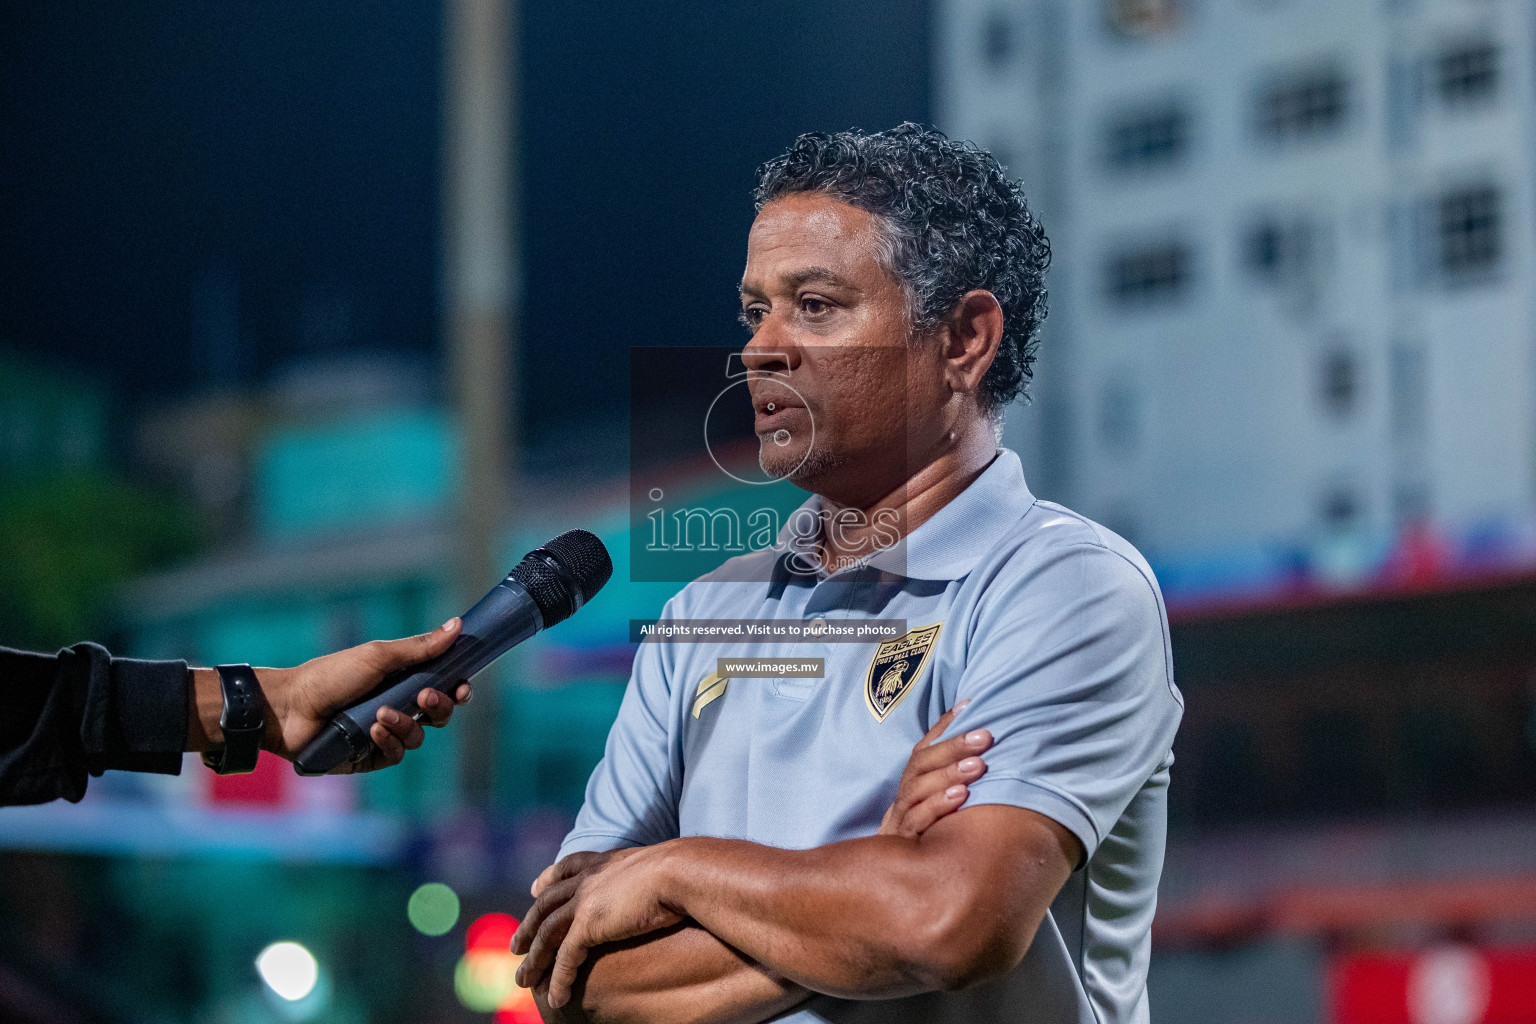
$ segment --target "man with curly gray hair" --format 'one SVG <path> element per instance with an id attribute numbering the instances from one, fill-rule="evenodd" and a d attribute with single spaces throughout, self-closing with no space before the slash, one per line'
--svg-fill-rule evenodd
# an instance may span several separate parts
<path id="1" fill-rule="evenodd" d="M 560 859 L 535 882 L 536 899 L 513 944 L 547 1021 L 1027 1021 L 1039 1024 L 1135 1024 L 1146 1020 L 1150 923 L 1162 864 L 1171 746 L 1183 708 L 1172 674 L 1162 596 L 1147 564 L 1127 542 L 1093 522 L 1029 494 L 1016 454 L 997 447 L 997 417 L 1031 382 L 1050 245 L 1019 188 L 988 153 L 913 124 L 880 133 L 807 134 L 760 170 L 740 292 L 746 363 L 762 469 L 812 492 L 775 546 L 730 560 L 671 599 L 663 620 L 800 620 L 827 637 L 898 619 L 900 633 L 866 642 L 641 644 L 623 704 Z M 821 678 L 753 678 L 766 654 L 816 656 Z"/>
<path id="2" fill-rule="evenodd" d="M 1007 178 L 1001 166 L 987 153 L 908 123 L 876 136 L 851 133 L 804 135 L 789 151 L 762 166 L 754 198 L 759 211 L 774 199 L 815 192 L 876 214 L 880 259 L 891 276 L 906 287 L 913 332 L 930 336 L 951 316 L 965 292 L 982 288 L 994 296 L 1004 316 L 1002 335 L 990 369 L 982 379 L 979 397 L 989 410 L 998 411 L 1028 390 L 1038 347 L 1038 331 L 1048 312 L 1044 276 L 1051 256 L 1050 243 L 1027 202 L 1019 182 Z"/>

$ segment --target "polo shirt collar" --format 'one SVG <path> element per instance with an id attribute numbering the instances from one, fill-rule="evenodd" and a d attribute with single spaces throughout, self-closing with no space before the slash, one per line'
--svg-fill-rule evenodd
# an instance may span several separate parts
<path id="1" fill-rule="evenodd" d="M 883 549 L 858 564 L 910 579 L 951 580 L 968 575 L 989 548 L 988 542 L 1023 517 L 1035 500 L 1026 483 L 1019 457 L 1011 449 L 1000 448 L 992 462 L 968 487 L 915 530 L 890 547 Z M 779 536 L 779 544 L 787 553 L 798 553 L 814 562 L 815 540 L 798 542 L 787 524 Z M 799 508 L 820 514 L 821 497 L 815 494 Z M 827 578 L 840 578 L 844 573 L 857 571 L 855 566 Z"/>

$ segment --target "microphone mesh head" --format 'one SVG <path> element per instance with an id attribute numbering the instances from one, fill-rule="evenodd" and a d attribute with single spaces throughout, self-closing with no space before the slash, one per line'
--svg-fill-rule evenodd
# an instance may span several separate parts
<path id="1" fill-rule="evenodd" d="M 613 567 L 610 556 L 600 539 L 588 531 L 576 529 L 562 534 L 548 542 L 544 547 L 574 578 L 581 592 L 583 605 L 590 600 L 612 577 Z"/>
<path id="2" fill-rule="evenodd" d="M 510 575 L 527 590 L 540 610 L 546 629 L 566 619 L 600 590 L 612 576 L 612 563 L 604 545 L 595 535 L 583 530 L 571 530 L 527 554 Z"/>

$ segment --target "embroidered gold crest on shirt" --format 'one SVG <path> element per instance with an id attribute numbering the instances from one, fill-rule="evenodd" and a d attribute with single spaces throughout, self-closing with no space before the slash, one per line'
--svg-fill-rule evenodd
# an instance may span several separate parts
<path id="1" fill-rule="evenodd" d="M 883 721 L 908 692 L 922 672 L 942 624 L 942 623 L 911 630 L 900 637 L 880 643 L 868 669 L 865 686 L 866 704 L 879 722 Z"/>
<path id="2" fill-rule="evenodd" d="M 704 707 L 725 693 L 729 683 L 729 678 L 720 676 L 716 673 L 711 673 L 701 680 L 697 688 L 695 699 L 692 706 L 692 717 L 697 719 Z"/>

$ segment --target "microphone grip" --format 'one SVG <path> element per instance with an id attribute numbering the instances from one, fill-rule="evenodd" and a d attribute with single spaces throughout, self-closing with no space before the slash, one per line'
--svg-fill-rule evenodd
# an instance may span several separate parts
<path id="1" fill-rule="evenodd" d="M 294 759 L 295 771 L 301 775 L 324 775 L 345 762 L 362 759 L 374 748 L 368 733 L 380 709 L 387 706 L 410 716 L 420 712 L 416 697 L 425 687 L 451 693 L 509 649 L 538 632 L 543 626 L 542 613 L 525 588 L 509 578 L 502 581 L 462 616 L 462 631 L 447 651 L 424 663 L 390 674 L 363 701 L 340 712 Z"/>

